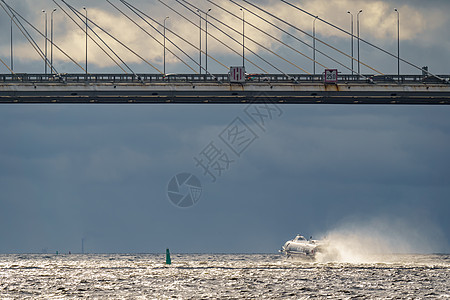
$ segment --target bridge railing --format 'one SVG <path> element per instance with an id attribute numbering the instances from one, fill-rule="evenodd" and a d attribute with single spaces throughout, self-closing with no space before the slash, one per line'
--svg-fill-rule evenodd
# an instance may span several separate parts
<path id="1" fill-rule="evenodd" d="M 119 83 L 166 83 L 170 82 L 179 83 L 193 83 L 197 82 L 222 83 L 227 83 L 230 81 L 229 74 L 129 74 L 40 74 L 17 73 L 13 74 L 0 74 L 0 82 L 5 83 Z M 429 83 L 435 83 L 450 82 L 450 75 L 440 75 L 437 77 L 421 75 L 365 75 L 362 77 L 358 75 L 346 74 L 339 74 L 337 79 L 339 83 L 390 83 L 394 84 Z M 282 74 L 246 74 L 245 82 L 252 83 L 318 83 L 323 83 L 324 78 L 322 73 L 313 75 L 307 74 L 291 74 L 287 76 Z"/>

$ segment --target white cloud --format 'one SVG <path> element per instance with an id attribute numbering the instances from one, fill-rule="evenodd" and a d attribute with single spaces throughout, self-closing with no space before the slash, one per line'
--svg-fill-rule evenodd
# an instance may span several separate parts
<path id="1" fill-rule="evenodd" d="M 361 37 L 377 44 L 391 45 L 397 34 L 397 17 L 392 2 L 380 0 L 369 1 L 355 0 L 336 0 L 332 1 L 314 0 L 292 1 L 292 3 L 348 31 L 350 26 L 350 17 L 346 11 L 351 10 L 355 16 L 355 35 L 356 33 L 356 14 L 359 9 L 363 10 L 361 16 Z M 157 67 L 161 68 L 163 57 L 163 47 L 139 29 L 124 16 L 104 2 L 89 9 L 89 17 Z M 429 7 L 425 11 L 411 3 L 398 6 L 401 18 L 401 40 L 406 41 L 423 41 L 427 44 L 440 45 L 442 37 L 430 33 L 441 31 L 448 22 L 444 12 L 439 6 Z M 54 41 L 80 64 L 84 61 L 85 51 L 85 33 L 73 23 L 59 10 L 55 15 L 55 34 Z M 217 25 L 236 39 L 241 42 L 242 21 L 234 17 L 204 0 L 197 0 L 188 2 L 204 9 L 211 7 L 209 33 L 218 37 L 237 52 L 241 53 L 241 46 L 217 31 L 212 24 Z M 161 23 L 165 16 L 169 16 L 167 28 L 176 32 L 197 47 L 199 42 L 199 29 L 157 2 L 150 3 L 129 1 Z M 259 29 L 246 25 L 246 35 L 264 46 L 279 52 L 280 44 L 262 33 L 262 31 L 282 39 L 284 34 L 265 22 L 247 12 L 245 19 Z M 269 11 L 311 34 L 313 17 L 306 15 L 279 1 L 268 1 L 260 5 Z M 103 68 L 115 65 L 93 42 L 89 40 L 89 61 L 98 67 Z M 22 37 L 16 39 L 15 58 L 26 61 L 41 60 Z M 341 32 L 317 21 L 317 33 L 319 37 L 336 42 L 347 37 Z M 22 12 L 23 6 L 16 7 L 39 28 L 43 28 L 44 20 L 41 11 L 35 9 L 37 3 L 33 2 Z M 142 63 L 139 58 L 102 33 L 101 35 L 127 63 Z M 236 54 L 210 37 L 208 46 L 209 54 L 218 58 Z M 198 50 L 177 38 L 168 29 L 167 37 L 175 42 L 197 61 Z M 163 42 L 162 36 L 147 25 L 117 1 L 112 1 L 151 33 L 158 41 Z M 163 1 L 186 16 L 198 25 L 198 16 L 188 12 L 174 1 Z M 237 6 L 226 0 L 213 1 L 240 17 L 242 13 Z M 9 56 L 9 39 L 4 38 L 0 50 L 2 56 Z M 267 53 L 248 39 L 246 44 L 253 52 Z M 285 25 L 262 13 L 248 5 L 243 5 L 250 9 L 287 29 Z M 197 69 L 194 63 L 190 61 L 167 41 L 167 46 Z M 67 58 L 55 49 L 54 56 L 56 62 L 67 61 Z M 212 19 L 217 18 L 234 28 L 236 33 L 220 25 Z M 167 52 L 166 63 L 177 63 L 178 59 Z M 306 38 L 299 32 L 294 33 L 309 43 L 311 38 Z M 43 44 L 42 37 L 37 37 L 38 43 Z M 161 32 L 163 26 L 154 24 Z M 50 0 L 47 6 L 54 5 Z M 288 31 L 294 32 L 292 28 Z"/>

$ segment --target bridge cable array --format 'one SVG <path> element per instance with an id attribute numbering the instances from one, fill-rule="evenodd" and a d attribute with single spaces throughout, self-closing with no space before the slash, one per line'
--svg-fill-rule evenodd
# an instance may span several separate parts
<path id="1" fill-rule="evenodd" d="M 75 20 L 73 18 L 68 12 L 55 1 L 53 0 L 53 2 L 57 5 L 60 10 L 64 12 L 65 15 L 69 17 L 69 19 L 79 27 L 89 38 L 92 41 L 112 60 L 124 73 L 127 73 L 125 69 L 123 69 L 121 65 L 101 46 L 89 33 L 90 32 L 86 32 L 85 28 L 82 26 Z M 88 71 L 81 67 L 85 72 Z M 85 21 L 83 21 L 81 22 L 85 24 Z"/>
<path id="2" fill-rule="evenodd" d="M 164 46 L 164 44 L 157 39 L 140 25 L 121 10 L 116 6 L 110 2 L 111 1 L 106 0 L 107 2 L 127 18 L 140 29 L 149 36 L 155 41 L 162 46 Z M 171 50 L 166 47 L 166 50 L 170 53 L 189 68 L 190 69 L 195 72 L 196 72 L 190 65 L 178 56 Z M 133 10 L 133 8 L 130 8 L 127 3 L 124 3 L 129 9 L 134 11 L 136 15 L 137 15 L 145 21 L 147 21 L 141 17 L 138 13 Z M 154 26 L 147 22 L 146 22 L 149 26 L 156 30 L 157 30 Z M 164 73 L 160 71 L 159 71 L 162 75 Z M 170 40 L 168 39 L 170 43 L 171 41 Z"/>
<path id="3" fill-rule="evenodd" d="M 293 51 L 312 61 L 317 63 L 324 68 L 328 68 L 327 67 L 316 61 L 307 55 L 291 46 L 287 44 L 281 40 L 263 30 L 256 26 L 245 20 L 244 21 L 245 23 L 249 25 L 253 28 L 262 33 L 268 36 L 274 40 L 287 47 Z M 240 19 L 237 15 L 224 8 L 224 7 L 217 4 L 210 0 L 206 0 L 215 6 L 226 12 L 232 16 L 236 18 Z M 309 72 L 304 70 L 300 68 L 302 70 L 306 73 L 310 74 Z"/>
<path id="4" fill-rule="evenodd" d="M 163 33 L 162 33 L 155 27 L 148 22 L 143 16 L 144 16 L 160 26 L 164 26 L 134 6 L 123 0 L 119 0 L 147 24 L 150 26 L 162 36 L 163 36 Z M 174 42 L 170 39 L 166 37 L 166 39 L 180 51 L 197 65 L 200 66 L 200 64 L 196 61 L 189 55 L 179 46 Z M 188 41 L 180 36 L 173 31 L 169 29 L 165 29 L 170 32 L 194 48 L 198 50 L 198 48 Z M 186 65 L 193 71 L 196 73 L 199 73 L 195 70 L 190 66 L 183 60 L 177 56 L 170 50 L 166 47 L 166 49 Z M 150 34 L 149 33 L 136 23 L 135 23 L 137 26 L 143 30 L 148 34 Z M 162 46 L 163 46 L 162 42 L 157 42 Z M 218 62 L 217 60 L 213 58 L 214 60 Z M 221 64 L 224 66 L 226 65 Z"/>
<path id="5" fill-rule="evenodd" d="M 48 59 L 47 61 L 45 55 L 43 52 L 23 25 L 17 17 L 22 18 L 22 16 L 15 11 L 3 0 L 1 0 L 2 4 L 0 3 L 1 7 L 12 20 L 17 27 L 28 41 L 38 54 L 46 63 L 48 63 Z M 7 11 L 3 5 L 3 4 L 9 9 Z M 8 69 L 13 73 L 13 72 L 9 67 Z M 14 16 L 18 16 L 16 17 L 14 19 Z"/>
<path id="6" fill-rule="evenodd" d="M 12 18 L 17 20 L 19 24 L 16 23 L 16 26 L 20 29 L 23 34 L 41 57 L 52 70 L 57 74 L 58 72 L 54 66 L 51 66 L 51 63 L 46 59 L 44 54 L 42 50 L 39 46 L 34 40 L 26 29 L 21 22 L 16 18 Z M 8 8 L 13 16 L 17 16 L 30 26 L 33 30 L 37 32 L 41 37 L 45 38 L 45 35 L 40 31 L 31 23 L 20 14 L 2 0 Z M 61 48 L 57 44 L 53 42 L 53 46 L 58 50 L 82 70 L 84 71 L 86 70 Z M 53 41 L 48 41 L 51 43 Z M 9 16 L 8 12 L 7 13 Z"/>
<path id="7" fill-rule="evenodd" d="M 138 77 L 134 71 L 102 37 L 97 33 L 96 28 L 108 36 L 138 58 L 161 74 L 164 73 L 150 62 L 91 19 L 84 15 L 65 0 L 60 0 L 78 19 L 77 22 L 56 0 L 52 0 L 64 14 L 84 32 L 123 72 L 127 74 L 127 70 L 135 76 Z M 317 37 L 286 21 L 249 0 L 241 0 L 249 6 L 241 5 L 235 0 L 229 0 L 229 2 L 296 40 L 344 68 L 368 80 L 368 78 L 345 65 L 329 55 L 318 49 L 259 14 L 248 8 L 250 6 L 261 12 L 333 50 L 346 57 L 363 65 L 376 73 L 383 75 L 383 73 Z M 218 32 L 224 35 L 256 57 L 286 77 L 291 78 L 288 74 L 252 49 L 226 32 L 222 27 L 241 36 L 257 46 L 305 73 L 312 74 L 295 63 L 287 59 L 251 37 L 237 30 L 214 16 L 209 16 L 209 19 L 203 17 L 202 13 L 206 15 L 208 13 L 185 0 L 173 0 L 190 13 L 198 16 Z M 3 0 L 0 0 L 0 5 L 15 25 L 37 53 L 54 72 L 58 72 L 21 21 L 22 20 L 29 26 L 76 65 L 87 73 L 85 69 L 56 44 L 52 41 Z M 171 39 L 167 37 L 155 26 L 151 24 L 148 19 L 162 28 L 162 24 L 125 0 L 117 0 L 165 39 L 192 62 L 214 78 L 214 76 L 197 61 Z M 343 29 L 285 0 L 280 0 L 285 4 L 338 30 L 380 51 L 430 75 L 440 79 L 441 78 L 394 54 L 374 44 L 354 35 Z M 273 35 L 261 29 L 242 17 L 238 16 L 212 0 L 205 0 L 234 18 L 239 20 L 278 43 L 326 69 L 326 66 L 297 49 L 289 45 Z M 185 15 L 162 0 L 158 0 L 161 4 L 187 21 L 215 40 L 263 72 L 267 74 L 267 71 L 234 49 L 227 43 L 210 32 L 208 32 L 193 22 Z M 191 70 L 197 74 L 199 73 L 179 56 L 167 47 L 163 43 L 125 12 L 109 0 L 104 0 L 111 6 L 135 25 Z M 169 28 L 164 28 L 171 34 L 214 61 L 226 69 L 230 68 L 188 40 Z M 1 63 L 14 75 L 14 71 L 0 58 Z"/>
<path id="8" fill-rule="evenodd" d="M 208 20 L 208 24 L 209 24 L 223 34 L 238 44 L 242 46 L 242 43 L 237 40 L 223 30 L 218 27 L 209 21 Z M 265 58 L 263 58 L 249 48 L 246 47 L 244 48 L 253 54 L 257 57 L 264 61 L 270 65 L 271 64 L 263 59 Z M 186 9 L 195 14 L 195 11 L 192 9 L 188 7 L 179 1 L 178 0 L 174 0 L 176 1 Z M 206 14 L 205 11 L 202 10 L 197 8 L 198 7 L 193 6 L 195 8 L 193 9 L 198 9 L 198 11 L 204 14 Z M 260 70 L 264 70 L 261 67 L 257 66 Z M 243 57 L 242 54 L 239 54 L 240 57 Z M 203 19 L 205 18 L 201 17 L 203 21 Z M 267 71 L 263 71 L 266 73 L 267 73 Z M 188 4 L 192 6 L 191 4 L 188 3 Z M 214 17 L 210 17 L 210 19 L 212 18 Z M 279 72 L 282 73 L 284 72 Z"/>
<path id="9" fill-rule="evenodd" d="M 359 37 L 359 40 L 376 49 L 381 51 L 390 56 L 400 60 L 401 61 L 413 67 L 439 79 L 444 80 L 446 80 L 445 79 L 433 74 L 414 64 L 378 46 L 363 39 Z M 358 38 L 347 31 L 321 18 L 317 17 L 317 19 L 322 22 L 334 28 L 339 30 L 344 33 L 350 36 Z M 301 7 L 296 6 L 285 0 L 279 0 L 284 3 L 285 3 L 294 8 L 310 16 L 315 17 L 314 15 L 305 10 L 300 8 Z M 241 0 L 248 3 L 250 3 L 246 0 Z"/>
<path id="10" fill-rule="evenodd" d="M 207 31 L 205 30 L 175 9 L 164 2 L 160 0 L 158 0 L 159 2 L 178 15 L 199 29 L 200 29 L 205 32 Z M 218 38 L 214 35 L 212 33 L 208 32 L 207 34 L 215 40 L 234 53 L 238 55 L 242 58 L 242 54 L 237 51 L 231 47 L 226 43 Z M 268 72 L 263 69 L 252 61 L 246 57 L 245 56 L 245 60 L 259 69 L 263 72 L 267 74 Z M 201 15 L 201 19 L 206 21 L 206 19 L 202 16 Z M 209 20 L 207 24 L 211 24 Z M 208 57 L 212 57 L 209 55 L 208 53 Z"/>
<path id="11" fill-rule="evenodd" d="M 246 46 L 244 45 L 240 42 L 235 40 L 238 44 L 244 47 L 244 48 L 252 53 L 267 64 L 282 74 L 289 78 L 290 76 L 270 62 L 265 59 L 261 56 L 257 54 Z M 279 55 L 277 54 L 273 51 L 264 46 L 253 39 L 247 36 L 246 38 L 250 40 L 264 49 L 270 52 L 278 57 L 284 59 Z M 240 34 L 242 34 L 227 24 L 212 16 L 210 18 L 221 24 L 227 28 L 231 30 L 236 33 Z M 179 3 L 188 9 L 192 11 L 192 10 L 188 8 L 182 3 L 180 2 L 183 2 L 188 5 L 203 12 L 202 10 L 190 3 L 184 0 L 174 0 Z M 217 28 L 214 24 L 210 24 Z"/>
<path id="12" fill-rule="evenodd" d="M 283 57 L 259 43 L 249 37 L 246 38 L 259 46 L 270 52 L 272 54 L 283 60 L 298 69 L 306 73 L 310 74 L 310 73 L 297 65 L 291 61 L 290 61 Z M 234 17 L 241 20 L 252 27 L 258 30 L 267 35 L 269 35 L 267 33 L 261 30 L 252 24 L 251 24 L 247 21 L 246 21 L 234 14 L 222 7 L 208 0 L 208 2 L 209 2 L 223 10 Z M 230 28 L 227 24 L 226 27 Z M 237 31 L 233 29 L 233 31 L 237 32 Z M 289 47 L 287 44 L 284 45 Z"/>
<path id="13" fill-rule="evenodd" d="M 90 25 L 86 23 L 88 21 L 93 24 L 106 34 L 112 38 L 117 42 L 123 46 L 132 53 L 137 55 L 136 53 L 123 43 L 94 22 L 90 19 L 86 17 L 87 20 L 83 21 L 82 15 L 85 18 L 80 12 L 70 5 L 64 0 L 59 0 L 62 2 L 68 7 L 69 7 L 76 16 L 83 22 L 84 22 L 87 28 L 92 31 L 97 38 L 113 53 L 130 72 L 134 75 L 135 75 L 135 73 L 126 63 L 109 45 L 94 31 Z"/>
<path id="14" fill-rule="evenodd" d="M 350 58 L 352 57 L 318 38 L 313 36 L 307 32 L 288 22 L 278 17 L 264 9 L 257 6 L 245 0 L 241 0 L 247 3 L 270 16 L 298 31 L 320 42 L 326 46 Z M 229 0 L 238 6 L 241 7 L 253 15 L 266 22 L 297 40 L 305 45 L 313 50 L 313 46 L 301 40 L 297 37 L 282 29 L 278 26 L 257 14 L 246 8 L 241 6 L 234 1 Z M 349 67 L 321 51 L 316 48 L 316 51 L 349 71 L 353 71 Z M 379 71 L 362 62 L 360 63 L 378 73 L 379 74 L 384 74 Z M 364 78 L 366 78 L 365 76 L 354 71 L 353 72 Z M 357 61 L 357 59 L 351 58 Z M 318 63 L 317 61 L 314 62 Z"/>
<path id="15" fill-rule="evenodd" d="M 262 48 L 281 59 L 290 64 L 296 68 L 306 73 L 310 74 L 309 72 L 298 66 L 294 63 L 286 59 L 268 48 L 260 43 L 249 37 L 246 38 Z M 227 12 L 228 13 L 234 17 L 243 20 L 240 18 L 236 15 L 226 10 L 220 6 L 210 1 L 208 1 Z M 228 25 L 217 19 L 213 17 L 211 17 L 212 19 L 217 20 L 226 27 L 230 29 L 236 33 L 238 33 L 237 30 L 236 30 L 232 28 Z M 248 24 L 254 28 L 256 28 L 259 30 L 257 27 L 244 20 L 242 21 Z M 279 71 L 284 74 L 284 72 L 275 67 L 273 67 Z M 188 3 L 186 1 L 182 0 L 181 1 Z M 243 44 L 239 42 L 240 46 L 241 45 Z M 191 4 L 190 5 L 194 7 L 196 7 Z M 264 33 L 266 32 L 262 31 L 260 31 Z M 285 74 L 285 75 L 289 77 L 289 76 Z"/>

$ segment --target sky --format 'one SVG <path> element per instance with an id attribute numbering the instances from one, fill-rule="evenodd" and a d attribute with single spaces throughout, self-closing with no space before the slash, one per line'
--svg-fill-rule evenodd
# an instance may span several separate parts
<path id="1" fill-rule="evenodd" d="M 92 253 L 163 253 L 167 247 L 178 253 L 206 252 L 227 253 L 276 253 L 283 243 L 298 233 L 319 238 L 341 232 L 372 236 L 391 245 L 391 252 L 450 253 L 450 187 L 449 183 L 450 108 L 443 106 L 278 105 L 263 127 L 245 113 L 259 107 L 254 105 L 0 105 L 0 253 L 81 252 L 81 240 L 85 239 L 85 251 Z M 290 1 L 343 28 L 350 29 L 350 9 L 355 16 L 361 8 L 361 37 L 393 53 L 397 51 L 395 7 L 400 11 L 402 57 L 418 67 L 429 66 L 431 73 L 450 74 L 448 31 L 450 6 L 448 1 L 360 1 L 355 0 L 325 1 Z M 104 1 L 68 1 L 76 8 L 86 7 L 92 20 L 124 41 L 154 65 L 156 70 L 113 43 L 119 54 L 134 72 L 155 73 L 162 68 L 163 52 L 161 46 L 139 30 Z M 80 64 L 84 64 L 84 34 L 58 10 L 54 15 L 54 41 Z M 157 2 L 132 0 L 133 4 L 161 22 L 168 15 L 167 27 L 193 43 L 198 43 L 198 29 Z M 193 207 L 178 208 L 168 197 L 169 181 L 179 173 L 193 174 L 201 183 L 201 197 Z M 43 63 L 14 27 L 14 70 L 19 73 L 45 72 Z M 308 72 L 312 71 L 312 62 L 247 25 L 248 38 L 252 38 Z M 311 33 L 313 18 L 295 11 L 280 1 L 258 1 L 257 4 Z M 196 162 L 212 144 L 230 159 L 229 167 L 213 180 Z M 55 6 L 51 1 L 21 1 L 7 2 L 31 22 L 43 29 L 44 23 L 42 8 L 50 12 Z M 245 123 L 253 133 L 251 142 L 237 155 L 224 143 L 223 136 L 237 121 Z M 361 58 L 365 63 L 387 74 L 397 73 L 396 60 L 361 44 Z M 89 71 L 93 73 L 121 73 L 120 68 L 90 42 L 89 47 Z M 317 37 L 350 54 L 350 37 L 326 26 L 318 20 L 316 24 Z M 239 65 L 243 59 L 211 37 L 207 40 L 209 54 L 226 66 Z M 209 32 L 219 35 L 214 27 L 216 17 L 240 31 L 242 22 L 204 0 L 190 2 L 206 10 L 211 6 Z M 246 13 L 253 24 L 309 56 L 313 50 Z M 248 41 L 249 49 L 267 59 L 284 72 L 304 72 Z M 55 49 L 54 57 L 55 67 L 61 73 L 84 72 Z M 9 29 L 0 32 L 0 57 L 6 64 L 10 62 Z M 189 68 L 169 53 L 166 66 L 169 73 L 193 73 Z M 179 43 L 189 56 L 198 61 L 198 51 L 168 32 L 167 37 Z M 350 60 L 319 43 L 317 49 L 334 57 L 350 68 Z M 317 53 L 319 63 L 346 73 L 350 71 Z M 210 58 L 208 62 L 210 73 L 227 73 L 226 68 Z M 247 51 L 248 58 L 270 73 L 277 71 Z M 193 16 L 173 0 L 162 1 L 194 20 Z M 286 31 L 311 44 L 310 38 L 278 22 Z M 228 1 L 213 1 L 240 15 L 239 8 Z M 10 28 L 10 18 L 1 10 L 0 21 L 2 28 Z M 402 73 L 421 74 L 419 70 L 402 63 Z M 243 47 L 222 37 L 226 44 L 239 53 Z M 255 65 L 247 63 L 247 72 L 262 72 Z M 197 70 L 198 66 L 188 59 L 190 67 Z M 172 44 L 168 48 L 183 57 Z M 8 69 L 0 65 L 1 73 L 8 73 Z M 363 73 L 374 72 L 363 66 Z M 237 39 L 240 35 L 227 29 Z"/>

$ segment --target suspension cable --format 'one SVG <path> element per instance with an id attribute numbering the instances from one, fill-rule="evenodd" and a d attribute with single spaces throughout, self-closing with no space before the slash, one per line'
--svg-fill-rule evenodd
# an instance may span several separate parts
<path id="1" fill-rule="evenodd" d="M 78 24 L 79 23 L 75 20 L 73 18 L 69 13 L 54 0 L 52 0 L 58 7 L 61 11 L 63 11 L 65 15 L 69 17 L 69 19 L 77 25 L 83 32 L 87 34 L 91 41 L 92 40 L 111 60 L 125 73 L 127 73 L 125 69 L 105 50 L 82 26 Z M 85 71 L 86 71 L 82 66 L 81 68 Z"/>
<path id="2" fill-rule="evenodd" d="M 176 10 L 172 7 L 160 0 L 157 0 L 160 2 L 172 11 L 189 22 L 196 27 L 206 32 L 204 29 L 200 28 L 200 26 L 196 24 L 185 16 Z M 236 54 L 242 57 L 242 54 L 235 50 L 227 44 L 219 39 L 215 36 L 208 32 L 208 36 L 210 36 L 215 40 Z M 262 72 L 267 73 L 267 71 L 266 71 L 252 61 L 247 58 L 244 59 L 247 61 L 262 71 Z M 207 57 L 210 57 L 209 53 Z M 201 18 L 203 19 L 202 15 Z M 208 23 L 210 23 L 209 20 Z"/>
<path id="3" fill-rule="evenodd" d="M 15 74 L 13 70 L 0 58 L 0 62 L 9 70 L 11 74 Z"/>
<path id="4" fill-rule="evenodd" d="M 87 22 L 88 21 L 112 38 L 122 45 L 125 45 L 117 39 L 90 19 L 86 17 L 87 20 L 84 20 L 83 21 L 84 16 L 79 11 L 70 5 L 64 0 L 60 0 L 70 9 L 71 9 L 74 14 L 85 24 L 87 28 L 91 30 L 98 39 L 116 56 L 121 62 L 132 74 L 136 76 L 135 72 L 131 69 L 121 57 L 106 43 L 93 29 Z M 131 51 L 128 47 L 125 46 L 125 47 Z M 83 16 L 83 18 L 80 17 L 80 15 Z"/>
<path id="5" fill-rule="evenodd" d="M 214 24 L 210 23 L 213 26 L 219 30 L 233 40 L 240 45 L 241 45 L 260 59 L 275 69 L 284 75 L 289 78 L 291 78 L 291 76 L 290 76 L 281 70 L 265 59 L 250 49 L 246 46 L 245 46 L 240 42 L 233 38 L 228 34 L 227 34 L 216 26 Z M 211 18 L 238 33 L 240 33 L 233 29 L 229 26 L 225 24 L 221 21 L 211 16 Z M 193 7 L 203 13 L 205 12 L 201 10 L 195 6 L 187 2 L 188 1 L 181 0 L 182 1 Z M 194 13 L 192 9 L 187 7 L 187 6 L 180 2 L 180 0 L 175 0 L 177 2 L 183 6 L 187 9 Z"/>
<path id="6" fill-rule="evenodd" d="M 145 22 L 154 28 L 159 34 L 163 35 L 161 32 L 151 25 L 143 17 L 136 13 L 136 11 L 137 11 L 154 22 L 160 26 L 162 26 L 162 24 L 135 7 L 124 0 L 119 0 L 122 2 L 126 3 L 127 6 Z M 183 50 L 177 46 L 174 42 L 169 39 L 168 39 L 171 43 L 198 66 L 208 74 L 214 78 L 216 77 L 212 74 L 202 66 Z M 165 29 L 170 32 L 197 50 L 203 51 L 170 29 Z M 228 67 L 213 57 L 209 56 L 210 57 L 219 64 L 223 66 L 224 68 L 228 69 Z"/>
<path id="7" fill-rule="evenodd" d="M 154 26 L 143 17 L 141 16 L 143 15 L 151 20 L 160 26 L 161 26 L 161 24 L 157 22 L 149 16 L 138 9 L 132 5 L 125 1 L 120 0 L 123 4 L 135 14 L 148 25 L 154 29 L 157 32 L 162 35 L 165 35 L 162 33 Z M 195 63 L 196 63 L 194 59 L 192 58 L 176 44 L 170 39 L 166 37 L 167 40 L 173 45 L 182 53 L 190 59 Z M 199 73 L 195 70 L 186 62 L 178 56 L 172 51 L 166 47 L 167 50 L 171 53 L 184 64 L 194 72 L 197 74 Z M 144 31 L 150 36 L 161 45 L 164 46 L 162 43 L 155 38 L 147 31 Z M 137 25 L 137 22 L 136 24 L 137 26 L 141 28 L 141 26 Z"/>
<path id="8" fill-rule="evenodd" d="M 132 50 L 125 45 L 121 43 L 122 45 L 138 57 L 146 63 L 148 64 L 157 71 L 161 74 L 163 74 L 164 75 L 162 71 L 157 68 L 152 64 L 149 62 Z M 125 16 L 126 16 L 129 20 L 134 21 L 130 18 L 117 7 L 108 0 L 106 0 L 108 3 Z"/>
<path id="9" fill-rule="evenodd" d="M 159 73 L 164 75 L 163 72 L 154 66 L 132 50 L 127 47 L 128 46 L 122 45 L 125 47 L 137 56 L 142 60 L 153 67 L 153 68 L 159 72 Z M 138 25 L 132 19 L 116 6 L 108 0 L 106 0 L 107 2 L 122 14 L 135 24 Z"/>
<path id="10" fill-rule="evenodd" d="M 285 43 L 281 40 L 263 30 L 247 21 L 244 22 L 249 25 L 253 28 L 263 33 L 278 42 L 285 46 L 301 55 L 310 60 L 315 62 L 314 60 L 300 51 Z M 210 0 L 207 0 L 207 1 L 226 12 L 236 18 L 240 18 L 235 14 L 233 13 L 221 6 L 217 4 Z M 306 73 L 310 74 L 309 72 L 299 67 L 297 67 Z M 326 68 L 325 66 L 317 62 L 322 67 Z"/>
<path id="11" fill-rule="evenodd" d="M 11 7 L 8 7 L 11 11 L 13 14 L 18 16 L 23 20 L 33 29 L 39 34 L 43 37 L 45 38 L 45 35 L 41 32 L 31 23 L 27 20 L 15 10 Z M 79 64 L 70 56 L 56 44 L 54 43 L 55 42 L 49 41 L 53 43 L 53 47 L 54 46 L 61 52 L 70 60 L 76 65 L 83 70 L 85 69 Z M 50 64 L 50 68 L 57 74 L 58 74 L 58 72 L 55 67 Z"/>
<path id="12" fill-rule="evenodd" d="M 166 30 L 170 32 L 195 49 L 200 51 L 201 53 L 206 54 L 205 51 L 204 51 L 187 40 L 169 28 L 166 28 Z M 223 66 L 224 68 L 228 69 L 228 66 L 219 61 L 215 58 L 209 55 L 207 56 L 209 57 L 219 64 Z M 151 20 L 161 26 L 161 24 L 154 19 L 149 17 Z M 110 1 L 108 0 L 107 0 L 105 1 Z M 171 43 L 173 43 L 172 41 Z"/>
<path id="13" fill-rule="evenodd" d="M 256 5 L 251 3 L 246 0 L 241 0 L 243 1 L 250 5 L 267 14 L 275 18 L 281 22 L 295 29 L 312 38 L 313 38 L 326 46 L 334 50 L 347 57 L 357 61 L 355 58 L 353 58 L 344 52 L 325 42 L 318 38 L 313 36 L 307 32 L 287 22 L 271 13 L 266 10 L 261 8 Z M 383 75 L 383 73 L 362 62 L 359 62 L 368 68 L 382 75 Z M 334 59 L 332 59 L 332 60 L 348 70 L 352 70 L 351 69 Z M 313 47 L 308 44 L 307 45 L 312 48 Z M 235 3 L 234 1 L 230 0 L 231 1 Z M 249 11 L 248 9 L 245 10 Z M 328 58 L 330 58 L 329 55 Z"/>
<path id="14" fill-rule="evenodd" d="M 109 3 L 126 17 L 132 22 L 139 28 L 159 44 L 164 47 L 164 44 L 162 43 L 151 34 L 135 21 L 125 13 L 117 7 L 111 3 L 109 2 L 111 1 L 105 0 Z M 166 50 L 170 53 L 190 69 L 194 72 L 197 73 L 190 65 L 177 55 L 171 50 L 166 47 Z M 134 7 L 130 7 L 128 3 L 123 3 L 125 2 L 121 1 L 124 5 L 150 26 L 154 29 L 156 30 L 156 28 L 149 23 L 137 13 L 134 9 Z M 178 48 L 171 40 L 166 38 L 170 42 L 176 47 Z M 160 33 L 159 31 L 156 32 Z"/>
<path id="15" fill-rule="evenodd" d="M 300 67 L 294 63 L 288 60 L 271 50 L 267 48 L 261 44 L 257 42 L 251 38 L 247 38 L 251 41 L 262 47 L 274 55 L 288 63 L 293 66 L 297 68 L 306 73 L 310 74 L 309 72 Z M 240 19 L 241 18 L 236 15 L 235 15 L 228 11 L 222 8 L 224 10 L 235 17 L 236 18 Z M 245 24 L 248 24 L 253 27 L 256 28 L 256 27 L 251 24 L 243 19 L 242 19 Z M 209 2 L 221 8 L 221 7 L 215 4 L 208 0 L 208 2 Z M 264 33 L 265 32 L 259 29 L 257 30 L 259 30 Z M 270 35 L 266 33 L 266 34 L 270 36 Z"/>
<path id="16" fill-rule="evenodd" d="M 337 48 L 316 37 L 314 37 L 308 33 L 304 31 L 301 32 L 303 33 L 325 45 L 336 51 L 345 56 L 359 63 L 360 63 L 370 69 L 382 75 L 384 75 L 384 74 L 365 63 L 351 56 Z M 288 4 L 292 6 L 291 4 L 285 1 L 283 1 L 283 2 Z M 318 16 L 316 17 L 319 19 L 320 19 Z M 243 1 L 247 2 L 246 0 Z"/>
<path id="17" fill-rule="evenodd" d="M 231 2 L 237 6 L 245 10 L 256 17 L 260 19 L 279 30 L 280 31 L 291 37 L 299 42 L 312 49 L 314 49 L 313 47 L 306 42 L 300 39 L 296 36 L 278 26 L 272 22 L 269 21 L 256 13 L 253 12 L 244 7 L 232 0 L 229 1 Z M 325 53 L 318 49 L 316 49 L 316 51 L 339 65 L 350 70 L 350 69 L 340 62 Z M 313 61 L 324 67 L 324 66 L 317 61 L 313 59 L 311 60 Z M 356 73 L 361 76 L 364 77 L 363 75 Z M 276 18 L 276 15 L 272 17 Z"/>
<path id="18" fill-rule="evenodd" d="M 134 24 L 149 36 L 158 43 L 164 47 L 165 46 L 152 35 L 136 22 L 120 9 L 112 3 L 110 1 L 106 0 L 106 1 L 123 15 L 127 18 Z M 178 59 L 183 63 L 189 68 L 195 72 L 196 71 L 192 68 L 174 53 L 169 49 L 166 47 L 165 49 L 167 50 Z M 162 73 L 160 70 L 158 70 L 161 74 L 165 75 L 163 71 Z"/>
<path id="19" fill-rule="evenodd" d="M 293 64 L 287 60 L 261 44 L 249 37 L 244 35 L 249 40 L 276 56 L 286 61 L 287 62 Z M 230 26 L 223 22 L 212 16 L 211 17 L 211 18 L 233 31 L 239 34 L 239 32 Z M 266 60 L 263 60 L 275 69 L 284 75 L 289 78 L 290 76 Z M 196 9 L 201 10 L 197 7 L 184 0 L 180 0 L 183 1 Z M 179 2 L 181 1 L 179 0 L 175 0 L 175 1 Z M 242 43 L 238 43 L 241 44 L 242 46 Z M 247 47 L 244 48 L 248 49 Z"/>
<path id="20" fill-rule="evenodd" d="M 44 61 L 47 64 L 47 60 L 43 52 L 37 44 L 23 25 L 17 17 L 13 19 L 13 21 L 17 27 L 32 46 L 38 54 Z M 3 5 L 1 5 L 2 9 L 3 9 L 11 19 L 13 14 L 14 16 L 14 14 L 11 7 L 3 0 L 1 0 L 10 11 L 10 12 L 7 11 Z M 11 12 L 12 15 L 10 15 Z"/>
<path id="21" fill-rule="evenodd" d="M 418 66 L 406 60 L 401 58 L 396 55 L 389 52 L 389 51 L 385 50 L 378 46 L 363 39 L 359 38 L 359 40 L 375 48 L 376 49 L 381 51 L 413 67 L 422 71 L 424 71 L 428 74 L 442 80 L 444 80 L 444 78 L 442 78 L 429 72 Z M 353 37 L 355 37 L 355 36 L 343 29 L 325 20 L 318 17 L 317 18 L 318 20 L 326 24 L 335 28 L 344 33 Z M 298 10 L 303 12 L 304 13 L 314 17 L 312 14 L 292 4 L 287 1 L 283 0 L 281 0 L 281 1 Z M 248 2 L 247 0 L 243 0 L 243 1 Z"/>

